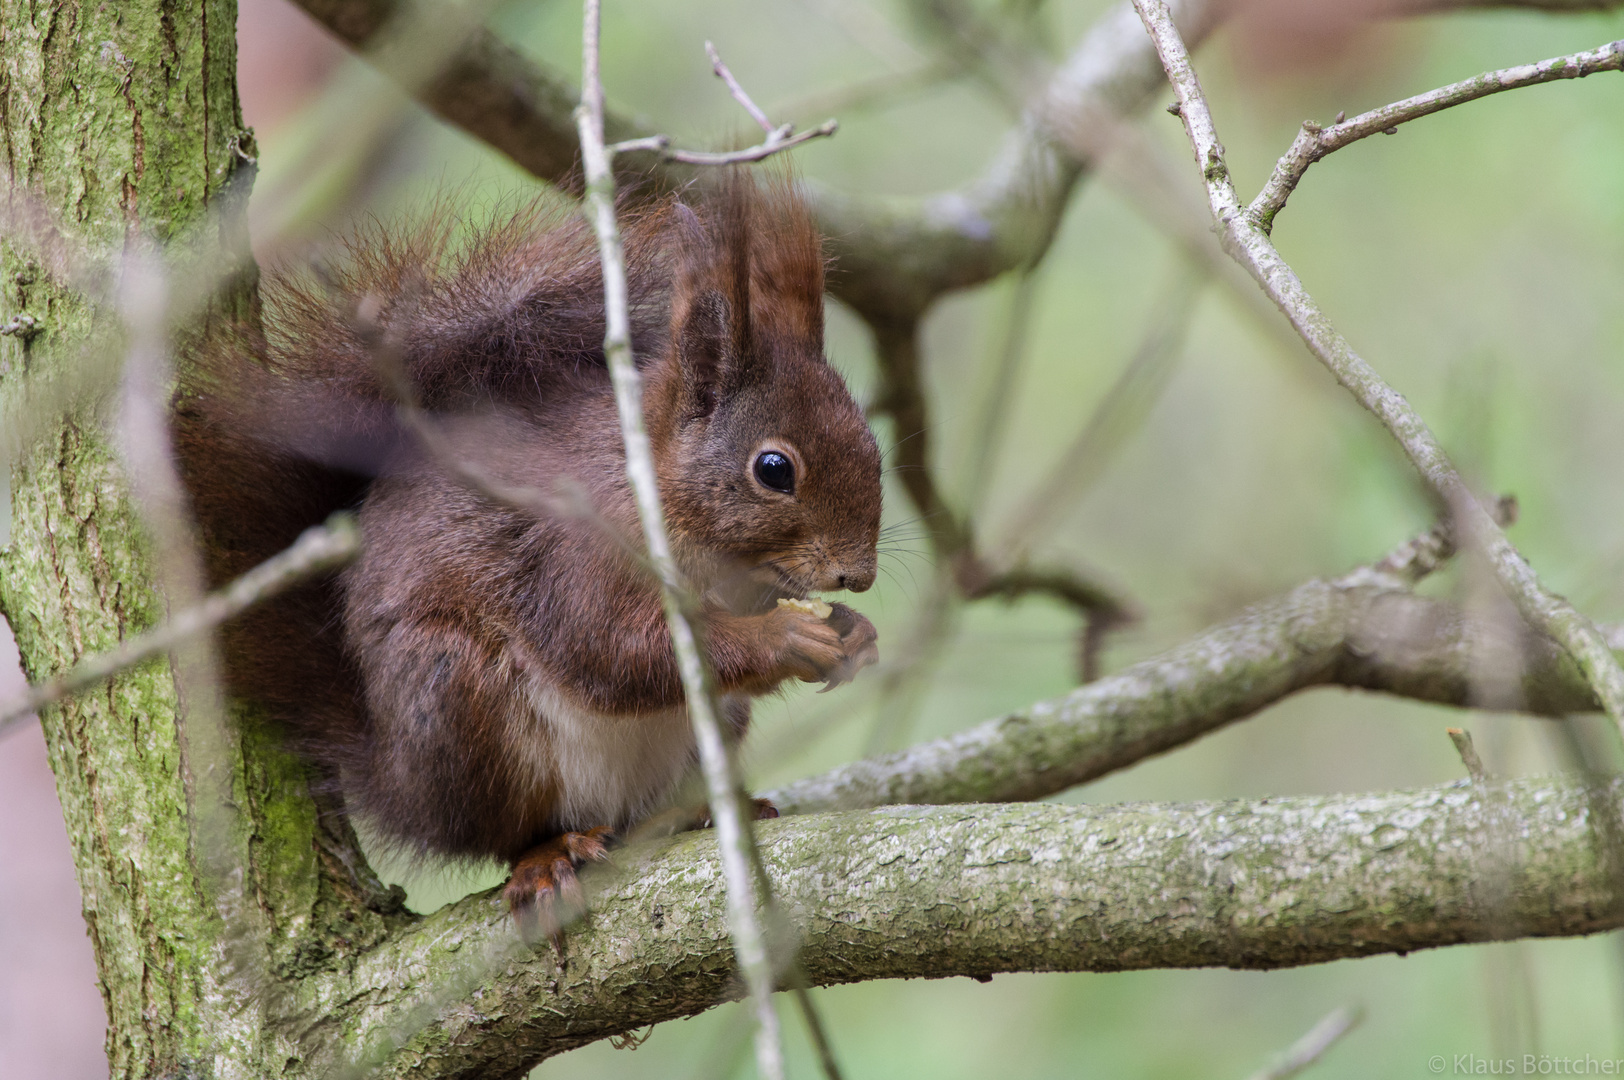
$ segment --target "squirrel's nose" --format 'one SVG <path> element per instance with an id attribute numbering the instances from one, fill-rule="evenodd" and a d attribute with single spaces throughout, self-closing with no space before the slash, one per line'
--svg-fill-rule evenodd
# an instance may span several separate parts
<path id="1" fill-rule="evenodd" d="M 856 571 L 850 571 L 840 574 L 838 580 L 840 588 L 855 592 L 864 592 L 871 587 L 875 579 L 875 571 L 871 567 Z"/>

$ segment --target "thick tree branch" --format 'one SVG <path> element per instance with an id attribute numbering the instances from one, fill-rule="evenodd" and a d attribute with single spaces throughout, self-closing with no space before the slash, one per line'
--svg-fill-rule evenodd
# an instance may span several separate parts
<path id="1" fill-rule="evenodd" d="M 529 172 L 579 195 L 583 190 L 578 139 L 573 111 L 580 99 L 580 88 L 517 52 L 486 29 L 473 32 L 438 73 L 412 91 L 421 104 L 448 123 L 486 142 Z M 300 7 L 349 45 L 362 51 L 382 28 L 411 9 L 411 0 L 296 0 Z M 665 191 L 679 187 L 695 174 L 685 167 L 662 164 L 656 151 L 630 155 L 621 168 L 644 177 Z M 605 116 L 605 137 L 612 143 L 656 134 L 613 114 Z M 384 74 L 397 78 L 399 73 L 384 65 Z"/>
<path id="2" fill-rule="evenodd" d="M 1482 557 L 1510 599 L 1532 625 L 1562 644 L 1578 663 L 1609 716 L 1624 734 L 1624 670 L 1595 626 L 1566 600 L 1545 588 L 1529 564 L 1471 492 L 1433 434 L 1404 397 L 1388 386 L 1332 325 L 1271 242 L 1267 233 L 1241 206 L 1198 78 L 1169 6 L 1160 0 L 1133 0 L 1153 38 L 1178 99 L 1180 113 L 1206 184 L 1212 213 L 1225 249 L 1248 271 L 1291 322 L 1310 349 L 1345 389 L 1381 422 L 1404 451 L 1432 495 Z"/>
<path id="3" fill-rule="evenodd" d="M 1107 971 L 1218 966 L 1267 969 L 1476 941 L 1592 933 L 1624 925 L 1605 848 L 1592 828 L 1593 813 L 1619 817 L 1618 792 L 1547 779 L 1488 786 L 1463 783 L 1407 794 L 1310 797 L 1174 805 L 898 807 L 787 819 L 762 826 L 763 855 L 784 909 L 800 934 L 802 964 L 812 985 L 907 977 L 987 976 L 1005 971 Z M 484 972 L 461 1001 L 442 1010 L 378 1070 L 381 1076 L 517 1076 L 539 1059 L 647 1024 L 693 1014 L 739 994 L 714 836 L 692 833 L 626 866 L 595 895 L 591 923 L 573 933 L 564 965 L 546 951 L 520 957 L 507 951 L 510 929 L 493 893 L 474 896 L 441 911 L 361 957 L 352 971 L 303 981 L 290 1027 L 331 1018 L 350 1042 L 395 1025 L 421 988 L 439 984 L 474 959 L 501 953 L 509 962 Z"/>
<path id="4" fill-rule="evenodd" d="M 1076 183 L 1109 147 L 1107 138 L 1091 146 L 1074 136 L 1100 118 L 1118 119 L 1142 109 L 1162 82 L 1150 43 L 1127 5 L 1114 8 L 1095 24 L 1051 77 L 982 174 L 966 186 L 908 203 L 814 189 L 820 225 L 828 236 L 838 271 L 830 277 L 830 290 L 872 322 L 916 319 L 944 292 L 979 284 L 1012 269 L 1035 264 L 1046 252 Z M 1217 24 L 1220 14 L 1209 0 L 1184 0 L 1177 6 L 1180 25 L 1193 40 L 1203 39 Z"/>
<path id="5" fill-rule="evenodd" d="M 1556 643 L 1525 630 L 1470 622 L 1455 604 L 1414 595 L 1407 584 L 1420 574 L 1391 560 L 1336 580 L 1313 580 L 1165 653 L 1054 699 L 889 756 L 855 762 L 766 793 L 785 814 L 902 803 L 931 804 L 1025 800 L 1047 796 L 1180 746 L 1309 687 L 1335 685 L 1381 691 L 1420 700 L 1462 706 L 1474 703 L 1472 654 L 1495 636 L 1514 632 L 1525 663 L 1520 686 L 1528 712 L 1551 716 L 1597 709 L 1597 701 L 1574 664 Z M 1436 549 L 1418 542 L 1419 556 L 1435 563 Z"/>

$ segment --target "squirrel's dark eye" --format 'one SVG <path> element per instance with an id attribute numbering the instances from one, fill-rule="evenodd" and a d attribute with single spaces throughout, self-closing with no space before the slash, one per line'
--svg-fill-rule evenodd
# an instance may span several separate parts
<path id="1" fill-rule="evenodd" d="M 754 476 L 766 488 L 792 495 L 795 485 L 794 465 L 784 454 L 770 450 L 760 453 L 756 458 L 754 464 Z"/>

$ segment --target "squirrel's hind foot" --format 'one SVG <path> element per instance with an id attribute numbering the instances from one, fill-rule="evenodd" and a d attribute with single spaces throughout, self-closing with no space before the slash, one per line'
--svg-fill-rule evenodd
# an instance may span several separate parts
<path id="1" fill-rule="evenodd" d="M 747 800 L 747 811 L 753 821 L 776 819 L 780 816 L 779 810 L 771 800 L 757 797 Z M 706 803 L 698 806 L 691 811 L 693 815 L 691 830 L 711 829 L 714 825 L 710 806 Z"/>
<path id="2" fill-rule="evenodd" d="M 616 838 L 610 826 L 598 826 L 582 832 L 566 832 L 527 850 L 515 862 L 503 895 L 521 931 L 529 941 L 545 934 L 562 957 L 564 927 L 585 913 L 587 905 L 576 869 L 586 863 L 608 861 L 608 852 Z"/>

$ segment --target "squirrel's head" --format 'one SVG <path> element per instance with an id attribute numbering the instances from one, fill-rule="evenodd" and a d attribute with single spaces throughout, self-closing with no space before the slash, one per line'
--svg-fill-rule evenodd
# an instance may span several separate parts
<path id="1" fill-rule="evenodd" d="M 686 569 L 737 607 L 769 604 L 774 598 L 841 589 L 865 591 L 875 580 L 881 509 L 881 470 L 877 445 L 861 410 L 823 353 L 824 260 L 819 235 L 787 179 L 760 187 L 741 169 L 696 211 L 678 203 L 672 218 L 676 252 L 668 352 L 650 368 L 646 409 L 673 543 Z"/>

